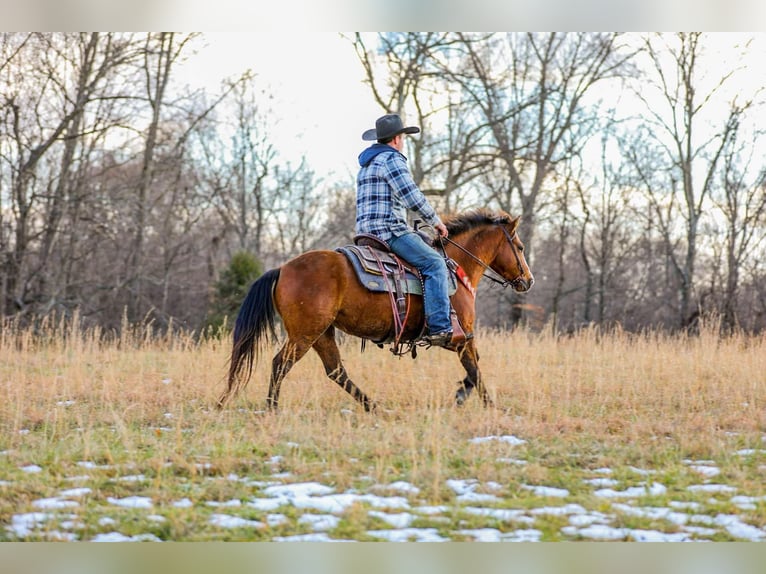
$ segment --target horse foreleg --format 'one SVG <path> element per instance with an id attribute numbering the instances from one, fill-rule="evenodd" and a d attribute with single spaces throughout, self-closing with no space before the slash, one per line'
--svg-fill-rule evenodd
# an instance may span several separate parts
<path id="1" fill-rule="evenodd" d="M 267 400 L 267 406 L 269 410 L 277 411 L 278 405 L 281 383 L 294 364 L 304 356 L 310 345 L 305 343 L 289 341 L 289 339 L 274 357 L 272 363 L 272 367 Z"/>
<path id="2" fill-rule="evenodd" d="M 458 350 L 460 361 L 467 373 L 465 378 L 457 384 L 461 385 L 456 394 L 456 403 L 460 406 L 465 402 L 475 387 L 481 398 L 485 407 L 493 406 L 493 402 L 488 393 L 482 379 L 481 373 L 478 366 L 478 353 L 472 338 L 462 348 Z"/>
<path id="3" fill-rule="evenodd" d="M 335 338 L 335 329 L 331 326 L 324 332 L 314 344 L 313 347 L 319 356 L 322 362 L 328 377 L 348 393 L 358 402 L 361 404 L 366 412 L 370 412 L 375 410 L 376 406 L 366 394 L 358 388 L 348 376 L 340 357 L 340 353 Z"/>

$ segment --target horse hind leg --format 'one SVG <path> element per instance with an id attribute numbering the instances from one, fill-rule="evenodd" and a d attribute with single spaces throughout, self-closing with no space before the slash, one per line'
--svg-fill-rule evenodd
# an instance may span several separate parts
<path id="1" fill-rule="evenodd" d="M 267 408 L 272 411 L 276 411 L 278 407 L 279 397 L 282 382 L 295 363 L 303 357 L 310 347 L 310 344 L 288 340 L 284 344 L 280 350 L 273 358 L 271 374 L 267 399 Z"/>
<path id="2" fill-rule="evenodd" d="M 319 356 L 322 362 L 328 377 L 353 397 L 356 401 L 360 403 L 366 412 L 371 412 L 375 411 L 376 407 L 375 403 L 362 391 L 357 387 L 349 377 L 342 363 L 339 350 L 335 338 L 335 332 L 334 327 L 330 326 L 314 343 L 313 347 Z"/>

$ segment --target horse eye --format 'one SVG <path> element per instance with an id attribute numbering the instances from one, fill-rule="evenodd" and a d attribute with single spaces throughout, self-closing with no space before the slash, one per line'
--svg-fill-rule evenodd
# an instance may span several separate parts
<path id="1" fill-rule="evenodd" d="M 518 249 L 521 252 L 525 251 L 524 250 L 524 246 L 519 246 Z"/>

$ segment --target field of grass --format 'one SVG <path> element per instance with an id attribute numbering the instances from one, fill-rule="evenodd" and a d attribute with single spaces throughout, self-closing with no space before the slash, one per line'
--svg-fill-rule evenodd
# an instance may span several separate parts
<path id="1" fill-rule="evenodd" d="M 719 340 L 712 328 L 695 337 L 585 332 L 562 338 L 525 331 L 477 334 L 482 371 L 496 408 L 485 409 L 476 395 L 460 408 L 452 405 L 456 384 L 464 375 L 455 355 L 439 348 L 420 352 L 416 361 L 370 345 L 362 353 L 358 338 L 341 342 L 349 376 L 380 405 L 377 414 L 365 414 L 349 396 L 326 379 L 320 362 L 312 353 L 298 364 L 283 383 L 279 414 L 264 413 L 271 349 L 257 366 L 247 389 L 221 412 L 213 407 L 223 388 L 229 341 L 195 342 L 190 336 L 156 337 L 136 327 L 104 343 L 98 331 L 82 333 L 68 325 L 51 325 L 34 333 L 6 326 L 0 334 L 0 540 L 162 540 L 185 541 L 242 540 L 450 540 L 763 540 L 766 530 L 766 338 L 739 336 Z"/>

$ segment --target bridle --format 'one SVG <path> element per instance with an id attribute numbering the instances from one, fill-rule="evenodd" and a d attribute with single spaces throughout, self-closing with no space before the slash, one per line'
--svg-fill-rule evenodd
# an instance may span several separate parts
<path id="1" fill-rule="evenodd" d="M 483 268 L 483 276 L 505 288 L 510 286 L 515 289 L 524 283 L 523 274 L 524 274 L 522 262 L 517 248 L 512 244 L 517 235 L 516 231 L 512 234 L 509 233 L 504 224 L 497 223 L 501 228 L 510 246 L 515 257 L 519 272 L 519 276 L 512 280 L 508 280 L 503 277 L 497 272 L 472 253 L 459 244 L 447 237 L 437 237 L 442 244 L 442 252 L 444 248 L 443 242 L 447 242 L 456 247 L 477 263 Z M 489 271 L 500 278 L 488 274 Z"/>

